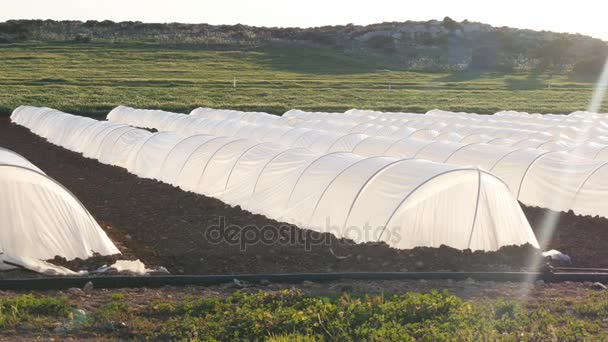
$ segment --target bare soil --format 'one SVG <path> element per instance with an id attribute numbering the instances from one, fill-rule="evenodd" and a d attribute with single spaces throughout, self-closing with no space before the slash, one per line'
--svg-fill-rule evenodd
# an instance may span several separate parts
<path id="1" fill-rule="evenodd" d="M 93 289 L 85 291 L 79 291 L 74 288 L 66 290 L 52 290 L 36 291 L 36 295 L 59 297 L 67 296 L 79 302 L 87 310 L 97 308 L 103 304 L 111 301 L 112 293 L 122 293 L 126 302 L 138 305 L 145 305 L 156 299 L 168 303 L 182 301 L 188 298 L 226 298 L 238 291 L 246 293 L 256 293 L 260 291 L 280 291 L 286 289 L 298 289 L 304 293 L 316 296 L 331 296 L 346 292 L 357 294 L 399 294 L 409 292 L 428 292 L 434 290 L 447 291 L 465 300 L 477 300 L 503 298 L 507 299 L 537 301 L 556 298 L 573 298 L 582 297 L 590 291 L 598 291 L 589 283 L 564 282 L 560 283 L 545 283 L 541 281 L 530 283 L 476 281 L 468 280 L 461 281 L 443 280 L 391 280 L 379 281 L 346 280 L 329 282 L 304 282 L 300 284 L 269 283 L 264 285 L 258 284 L 252 284 L 244 287 L 233 284 L 227 284 L 212 286 L 191 286 L 181 287 L 167 286 L 156 288 Z M 0 299 L 10 298 L 30 291 L 13 291 L 1 290 Z"/>

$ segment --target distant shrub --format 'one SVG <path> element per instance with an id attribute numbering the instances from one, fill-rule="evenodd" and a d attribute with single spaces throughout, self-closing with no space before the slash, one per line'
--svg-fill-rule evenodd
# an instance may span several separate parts
<path id="1" fill-rule="evenodd" d="M 461 25 L 457 22 L 449 17 L 446 16 L 443 20 L 442 25 L 447 29 L 451 31 L 453 31 L 461 28 Z"/>
<path id="2" fill-rule="evenodd" d="M 88 36 L 82 35 L 78 34 L 80 35 L 76 35 L 74 39 L 72 40 L 76 43 L 90 43 L 92 39 Z"/>
<path id="3" fill-rule="evenodd" d="M 15 34 L 24 34 L 28 32 L 29 32 L 29 23 L 22 21 L 6 21 L 8 22 L 0 23 L 0 33 Z"/>
<path id="4" fill-rule="evenodd" d="M 65 79 L 61 78 L 42 78 L 41 77 L 40 82 L 49 83 L 65 83 L 69 82 Z"/>
<path id="5" fill-rule="evenodd" d="M 481 46 L 473 50 L 471 60 L 470 68 L 477 70 L 484 70 L 493 69 L 497 66 L 498 62 L 497 48 L 493 46 Z"/>
<path id="6" fill-rule="evenodd" d="M 602 71 L 608 57 L 600 55 L 601 56 L 595 56 L 581 60 L 574 65 L 572 71 L 575 76 L 580 77 L 598 77 Z"/>
<path id="7" fill-rule="evenodd" d="M 109 28 L 117 25 L 118 24 L 110 20 L 105 20 L 100 22 L 97 24 L 103 27 Z"/>
<path id="8" fill-rule="evenodd" d="M 534 52 L 540 61 L 539 70 L 544 71 L 550 69 L 562 68 L 567 61 L 572 59 L 573 51 L 572 52 L 573 41 L 565 38 L 560 38 L 553 41 L 549 41 L 542 44 Z"/>
<path id="9" fill-rule="evenodd" d="M 383 35 L 372 36 L 367 42 L 367 45 L 371 48 L 377 50 L 381 50 L 385 52 L 394 52 L 396 49 L 395 43 L 392 37 Z"/>
<path id="10" fill-rule="evenodd" d="M 336 37 L 334 35 L 323 32 L 313 31 L 309 31 L 311 32 L 305 32 L 302 36 L 303 40 L 307 40 L 320 45 L 333 45 L 337 43 Z"/>

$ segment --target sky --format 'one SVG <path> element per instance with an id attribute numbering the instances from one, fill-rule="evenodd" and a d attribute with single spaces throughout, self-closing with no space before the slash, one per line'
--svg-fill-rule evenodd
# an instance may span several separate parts
<path id="1" fill-rule="evenodd" d="M 263 0 L 259 1 L 245 0 L 0 0 L 0 21 L 15 19 L 98 20 L 158 22 L 208 23 L 213 24 L 240 24 L 277 27 L 307 27 L 353 23 L 362 25 L 387 21 L 394 21 L 443 19 L 446 15 L 458 21 L 466 19 L 500 26 L 585 34 L 608 41 L 608 24 L 606 20 L 608 0 L 499 0 L 414 0 L 369 0 L 365 1 L 349 0 Z"/>

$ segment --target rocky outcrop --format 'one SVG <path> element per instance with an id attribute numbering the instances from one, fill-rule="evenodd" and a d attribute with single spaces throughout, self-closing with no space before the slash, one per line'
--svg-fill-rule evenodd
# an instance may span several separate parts
<path id="1" fill-rule="evenodd" d="M 452 70 L 475 69 L 506 70 L 538 70 L 543 69 L 566 70 L 582 62 L 587 58 L 608 55 L 607 43 L 587 36 L 541 31 L 523 30 L 504 27 L 494 27 L 486 24 L 466 21 L 459 22 L 446 18 L 441 21 L 433 20 L 425 22 L 392 22 L 361 26 L 357 25 L 331 26 L 312 28 L 271 28 L 234 25 L 181 24 L 177 23 L 159 24 L 150 24 L 138 22 L 79 21 L 23 20 L 0 23 L 0 42 L 38 41 L 109 42 L 129 42 L 133 41 L 166 44 L 183 44 L 205 46 L 253 47 L 271 44 L 301 44 L 336 49 L 347 54 L 363 57 L 374 56 L 384 60 L 388 67 L 393 67 L 417 70 Z"/>

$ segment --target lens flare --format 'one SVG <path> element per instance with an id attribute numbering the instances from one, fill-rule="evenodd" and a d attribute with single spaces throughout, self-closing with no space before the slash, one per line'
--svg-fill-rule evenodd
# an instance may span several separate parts
<path id="1" fill-rule="evenodd" d="M 593 114 L 600 112 L 601 108 L 608 86 L 608 60 L 607 60 L 596 84 L 592 98 L 588 106 L 587 110 L 589 118 L 574 139 L 577 142 L 582 142 L 587 138 L 589 133 L 594 126 L 599 117 Z M 560 212 L 552 211 L 548 211 L 541 223 L 537 235 L 537 237 L 541 250 L 545 250 L 552 237 L 559 222 Z M 559 208 L 570 207 L 568 201 L 572 200 L 556 196 L 553 208 Z M 536 258 L 530 262 L 529 268 L 532 272 L 540 270 L 541 264 Z M 565 154 L 565 165 L 576 162 L 577 157 L 571 154 Z M 556 177 L 567 177 L 567 172 L 563 171 Z"/>
<path id="2" fill-rule="evenodd" d="M 607 89 L 608 85 L 608 59 L 605 64 L 602 72 L 598 81 L 591 101 L 589 106 L 587 110 L 590 112 L 600 112 L 601 108 Z"/>
<path id="3" fill-rule="evenodd" d="M 577 135 L 573 140 L 577 142 L 581 142 L 585 141 L 589 133 L 595 124 L 599 117 L 594 114 L 599 112 L 601 108 L 608 84 L 608 60 L 607 60 L 596 84 L 591 101 L 587 109 L 589 120 L 586 120 L 584 125 Z M 547 245 L 551 238 L 559 220 L 559 212 L 551 212 L 544 217 L 539 236 L 537 237 L 539 241 L 539 245 L 544 249 Z M 571 207 L 568 199 L 556 195 L 554 208 L 558 208 Z M 577 157 L 571 154 L 566 154 L 564 166 L 576 162 Z M 566 172 L 563 172 L 556 176 L 562 178 L 567 177 Z"/>

